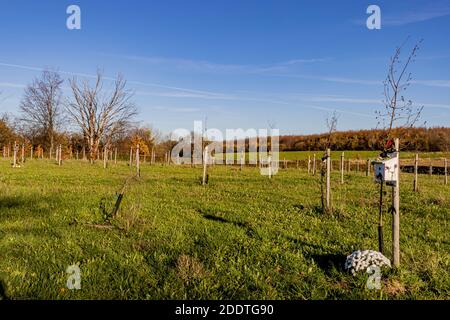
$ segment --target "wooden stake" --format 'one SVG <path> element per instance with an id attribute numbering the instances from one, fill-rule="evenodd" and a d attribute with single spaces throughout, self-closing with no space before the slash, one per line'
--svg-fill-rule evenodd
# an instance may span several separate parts
<path id="1" fill-rule="evenodd" d="M 203 163 L 203 170 L 202 185 L 206 185 L 208 181 L 207 180 L 207 173 L 208 155 L 208 146 L 206 146 L 204 150 Z"/>
<path id="2" fill-rule="evenodd" d="M 14 148 L 13 163 L 13 167 L 17 167 L 17 160 L 18 146 L 16 142 L 14 144 Z"/>
<path id="3" fill-rule="evenodd" d="M 117 152 L 118 150 L 116 146 L 115 150 L 114 161 L 115 164 L 117 164 Z"/>
<path id="4" fill-rule="evenodd" d="M 370 173 L 370 159 L 367 159 L 367 165 L 366 172 L 366 176 L 369 177 Z"/>
<path id="5" fill-rule="evenodd" d="M 330 198 L 331 192 L 330 188 L 331 178 L 331 154 L 330 149 L 327 149 L 326 168 L 326 210 L 329 211 L 330 209 Z"/>
<path id="6" fill-rule="evenodd" d="M 344 184 L 344 165 L 345 157 L 344 152 L 342 152 L 341 157 L 340 167 L 341 175 L 341 184 Z"/>
<path id="7" fill-rule="evenodd" d="M 138 143 L 136 150 L 136 165 L 137 177 L 140 177 L 140 147 Z"/>
<path id="8" fill-rule="evenodd" d="M 398 172 L 397 181 L 393 189 L 393 195 L 392 199 L 393 203 L 393 208 L 392 231 L 392 241 L 393 263 L 394 267 L 399 267 L 400 263 L 400 212 L 399 208 L 400 204 L 400 175 L 399 173 L 401 168 L 397 168 L 397 174 Z M 399 140 L 397 137 L 395 140 L 395 150 L 399 159 L 398 159 L 400 164 L 399 151 Z"/>
<path id="9" fill-rule="evenodd" d="M 107 150 L 106 146 L 104 146 L 103 155 L 103 161 L 104 169 L 108 168 L 107 167 L 108 156 L 107 155 Z"/>
<path id="10" fill-rule="evenodd" d="M 313 157 L 313 174 L 315 177 L 316 173 L 316 154 L 314 154 Z"/>
<path id="11" fill-rule="evenodd" d="M 62 147 L 63 146 L 59 145 L 58 160 L 58 165 L 61 166 L 62 164 Z"/>
<path id="12" fill-rule="evenodd" d="M 273 178 L 272 177 L 272 158 L 271 154 L 269 154 L 268 159 L 268 163 L 269 179 Z"/>
<path id="13" fill-rule="evenodd" d="M 419 156 L 416 152 L 414 164 L 414 179 L 413 190 L 414 192 L 418 192 L 418 170 Z"/>
<path id="14" fill-rule="evenodd" d="M 311 170 L 311 157 L 309 154 L 308 159 L 307 167 L 308 171 L 308 175 L 310 174 Z"/>
<path id="15" fill-rule="evenodd" d="M 133 149 L 131 146 L 130 150 L 129 165 L 131 169 L 132 165 L 132 162 L 133 158 L 132 153 L 133 155 Z"/>

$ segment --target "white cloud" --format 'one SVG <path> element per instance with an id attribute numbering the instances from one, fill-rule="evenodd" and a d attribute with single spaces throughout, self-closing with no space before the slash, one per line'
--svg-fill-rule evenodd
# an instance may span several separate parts
<path id="1" fill-rule="evenodd" d="M 306 64 L 317 63 L 331 60 L 328 58 L 294 59 L 282 62 L 271 64 L 254 65 L 234 64 L 225 64 L 212 62 L 201 60 L 182 59 L 178 58 L 154 57 L 147 57 L 131 55 L 119 55 L 105 54 L 105 55 L 139 62 L 157 65 L 165 65 L 174 68 L 197 72 L 223 73 L 236 74 L 234 73 L 243 74 L 257 74 L 276 71 L 278 72 L 287 71 L 294 67 Z"/>
<path id="2" fill-rule="evenodd" d="M 417 84 L 426 86 L 437 87 L 443 87 L 450 88 L 450 80 L 414 80 L 410 83 Z"/>
<path id="3" fill-rule="evenodd" d="M 22 89 L 26 87 L 25 85 L 21 84 L 14 83 L 10 83 L 0 82 L 0 87 L 9 88 L 18 88 Z"/>
<path id="4" fill-rule="evenodd" d="M 175 107 L 159 106 L 155 106 L 150 108 L 153 110 L 164 111 L 179 113 L 193 113 L 201 111 L 202 110 L 198 108 L 184 107 Z"/>

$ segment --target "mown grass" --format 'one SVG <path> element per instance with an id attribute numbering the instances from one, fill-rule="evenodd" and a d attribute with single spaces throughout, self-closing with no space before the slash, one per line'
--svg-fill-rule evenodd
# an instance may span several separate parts
<path id="1" fill-rule="evenodd" d="M 178 166 L 143 165 L 141 179 L 132 179 L 128 185 L 119 215 L 111 221 L 112 227 L 106 228 L 101 202 L 112 208 L 116 194 L 132 171 L 125 162 L 103 169 L 100 163 L 92 166 L 84 162 L 66 161 L 61 168 L 49 161 L 30 161 L 20 168 L 11 168 L 9 161 L 0 160 L 0 299 L 344 299 L 450 299 L 449 259 L 450 255 L 449 231 L 450 186 L 444 186 L 442 177 L 420 175 L 420 193 L 412 193 L 412 175 L 402 174 L 401 197 L 401 238 L 402 264 L 400 269 L 383 273 L 382 290 L 370 290 L 366 288 L 367 273 L 354 277 L 341 270 L 346 255 L 358 249 L 377 249 L 377 213 L 378 187 L 362 173 L 346 175 L 346 183 L 340 186 L 338 172 L 333 173 L 333 213 L 325 214 L 320 211 L 319 176 L 309 176 L 306 171 L 294 169 L 281 170 L 272 180 L 260 175 L 257 169 L 217 166 L 210 168 L 210 183 L 206 187 L 199 184 L 202 169 Z M 77 263 L 81 270 L 82 290 L 67 290 L 65 268 Z M 390 256 L 390 216 L 385 215 L 386 256 Z"/>

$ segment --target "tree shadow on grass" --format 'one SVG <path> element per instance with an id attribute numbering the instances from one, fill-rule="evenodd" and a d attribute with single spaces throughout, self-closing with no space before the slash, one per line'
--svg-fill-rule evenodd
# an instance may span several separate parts
<path id="1" fill-rule="evenodd" d="M 310 253 L 309 258 L 313 259 L 319 267 L 319 268 L 323 270 L 325 274 L 329 276 L 330 275 L 334 273 L 336 271 L 343 271 L 346 257 L 346 255 L 338 253 L 332 253 L 330 254 L 311 254 Z"/>
<path id="2" fill-rule="evenodd" d="M 20 198 L 16 197 L 1 197 L 0 200 L 0 209 L 10 209 L 19 207 L 23 206 L 23 202 Z"/>
<path id="3" fill-rule="evenodd" d="M 37 195 L 30 194 L 26 196 L 22 195 L 14 196 L 0 196 L 0 218 L 7 218 L 13 215 L 16 215 L 17 210 L 20 209 L 21 217 L 24 218 L 27 216 L 32 216 L 34 217 L 47 215 L 51 211 L 47 208 L 44 208 L 40 205 L 43 203 L 52 203 L 53 199 L 47 196 Z"/>
<path id="4" fill-rule="evenodd" d="M 248 222 L 236 221 L 232 221 L 219 216 L 217 216 L 213 214 L 209 211 L 208 210 L 198 209 L 198 211 L 202 214 L 203 218 L 216 222 L 231 224 L 237 227 L 244 229 L 246 233 L 249 237 L 257 238 L 261 238 L 260 237 L 257 232 Z"/>

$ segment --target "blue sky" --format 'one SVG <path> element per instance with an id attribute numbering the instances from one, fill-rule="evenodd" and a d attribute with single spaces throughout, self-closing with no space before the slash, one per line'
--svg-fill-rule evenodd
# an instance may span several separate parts
<path id="1" fill-rule="evenodd" d="M 29 1 L 2 1 L 0 13 L 0 49 L 0 112 L 16 113 L 25 86 L 44 68 L 58 69 L 66 79 L 75 75 L 92 75 L 100 67 L 109 78 L 122 73 L 135 93 L 134 100 L 139 109 L 139 120 L 165 132 L 178 128 L 192 129 L 194 120 L 208 119 L 208 128 L 266 128 L 270 121 L 285 134 L 301 134 L 325 131 L 325 118 L 335 109 L 339 114 L 338 130 L 376 127 L 374 111 L 381 108 L 384 79 L 389 59 L 395 48 L 410 36 L 409 47 L 420 39 L 424 39 L 417 61 L 411 66 L 414 82 L 406 95 L 425 108 L 422 118 L 431 126 L 449 126 L 450 120 L 450 0 L 424 1 L 323 1 L 207 0 L 161 1 L 114 0 L 66 1 L 61 0 Z M 382 17 L 382 30 L 366 29 L 366 8 L 372 4 L 380 5 Z M 66 9 L 71 3 L 81 7 L 82 30 L 66 29 Z M 70 94 L 66 86 L 65 93 Z"/>

